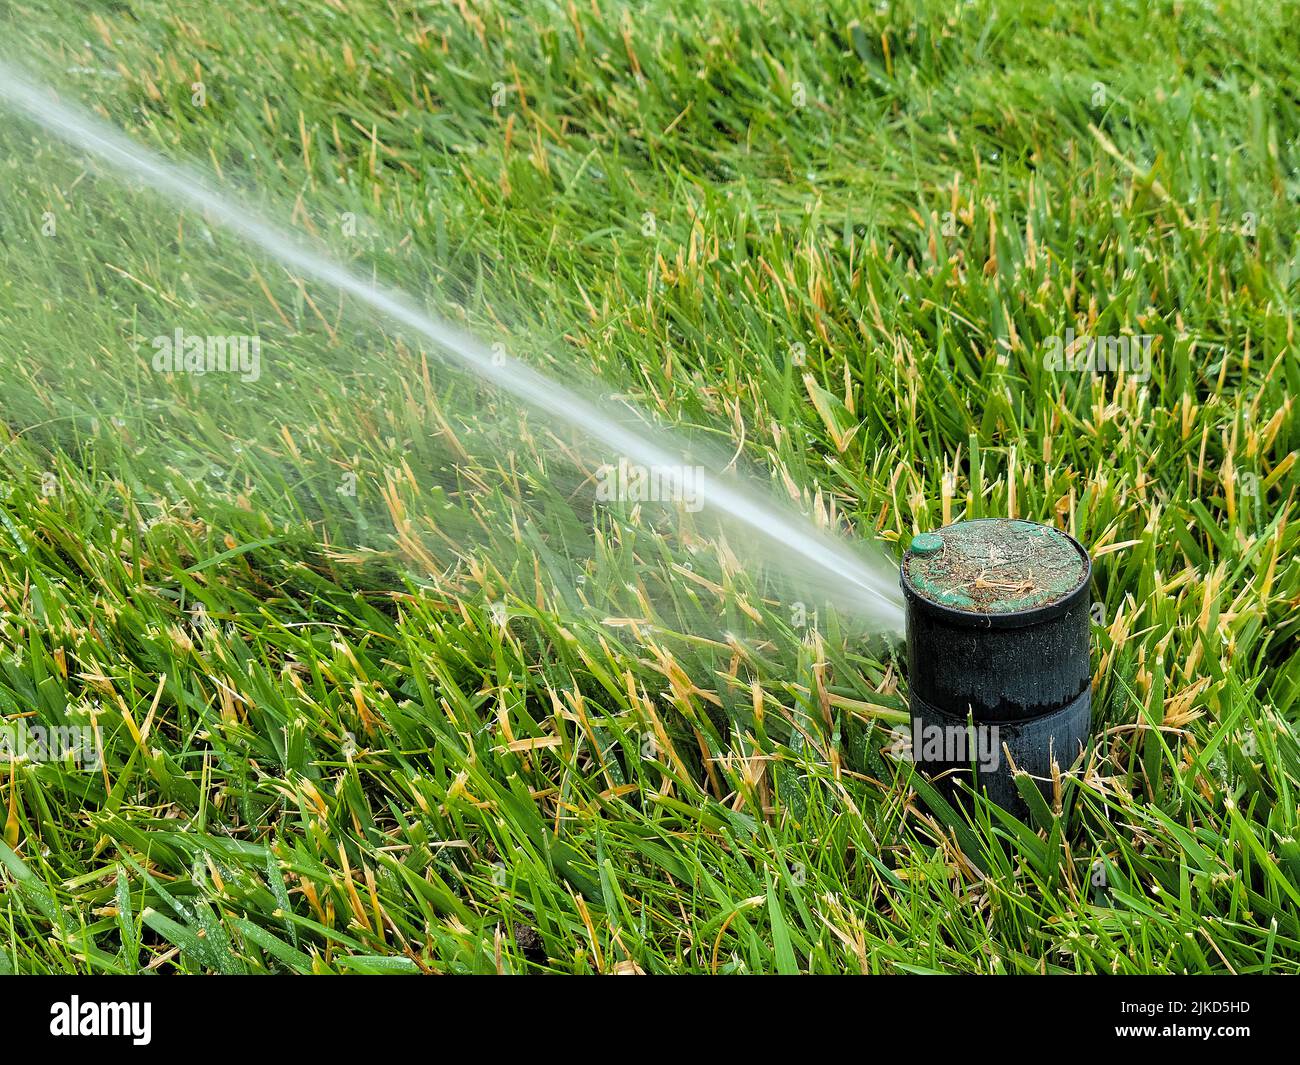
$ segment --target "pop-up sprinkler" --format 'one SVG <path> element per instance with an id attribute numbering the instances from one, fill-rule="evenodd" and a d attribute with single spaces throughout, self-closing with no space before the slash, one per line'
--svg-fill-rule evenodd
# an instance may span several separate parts
<path id="1" fill-rule="evenodd" d="M 918 768 L 946 783 L 970 778 L 998 805 L 1020 813 L 1026 809 L 1013 780 L 1013 769 L 1029 773 L 1049 795 L 1054 763 L 1063 771 L 1073 763 L 1088 739 L 1091 708 L 1089 555 L 1077 541 L 1057 529 L 1021 520 L 983 519 L 958 523 L 914 537 L 901 565 L 901 583 L 905 595 L 913 755 Z"/>

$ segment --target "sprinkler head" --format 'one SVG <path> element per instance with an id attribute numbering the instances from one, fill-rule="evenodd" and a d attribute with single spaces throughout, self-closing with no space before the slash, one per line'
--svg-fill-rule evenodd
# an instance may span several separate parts
<path id="1" fill-rule="evenodd" d="M 905 598 L 913 756 L 918 768 L 938 778 L 950 795 L 956 780 L 965 779 L 1002 807 L 1022 815 L 1027 808 L 1016 787 L 1012 769 L 1027 772 L 1049 796 L 1054 765 L 1068 769 L 1083 748 L 1089 735 L 1091 700 L 1090 635 L 1090 558 L 1079 542 L 1055 528 L 1020 520 L 979 518 L 915 536 L 901 563 L 901 583 Z"/>

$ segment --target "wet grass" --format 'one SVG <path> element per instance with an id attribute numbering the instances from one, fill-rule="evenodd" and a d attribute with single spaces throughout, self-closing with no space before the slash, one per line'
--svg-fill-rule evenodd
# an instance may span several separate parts
<path id="1" fill-rule="evenodd" d="M 579 364 L 690 436 L 743 460 L 816 520 L 901 548 L 914 533 L 963 517 L 1016 516 L 1058 524 L 1091 548 L 1095 562 L 1095 744 L 1024 824 L 988 807 L 966 817 L 935 800 L 894 753 L 908 684 L 891 649 L 817 603 L 770 593 L 682 516 L 592 518 L 571 495 L 601 457 L 442 371 L 409 341 L 6 119 L 0 132 L 0 711 L 8 727 L 85 729 L 95 757 L 0 762 L 0 971 L 1293 972 L 1300 968 L 1300 573 L 1296 495 L 1298 67 L 1275 7 L 1113 4 L 1091 17 L 1072 5 L 650 4 L 213 4 L 132 0 L 105 7 L 11 1 L 0 5 L 6 52 L 169 156 L 199 160 L 283 217 L 557 374 Z M 152 373 L 151 337 L 185 332 L 260 335 L 266 360 L 258 381 Z M 1149 336 L 1150 373 L 1071 371 L 1071 336 Z"/>

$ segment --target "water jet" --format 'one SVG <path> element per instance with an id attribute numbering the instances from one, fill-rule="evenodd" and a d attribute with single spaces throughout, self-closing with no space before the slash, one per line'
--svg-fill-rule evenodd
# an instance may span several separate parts
<path id="1" fill-rule="evenodd" d="M 60 101 L 48 88 L 30 80 L 21 69 L 0 58 L 0 105 L 183 209 L 194 211 L 269 257 L 293 275 L 327 286 L 396 327 L 408 329 L 430 343 L 450 364 L 561 424 L 580 430 L 612 460 L 610 467 L 654 472 L 659 482 L 658 492 L 685 503 L 690 511 L 705 505 L 739 530 L 746 547 L 757 544 L 784 572 L 826 587 L 843 609 L 871 623 L 878 631 L 897 632 L 902 624 L 902 606 L 883 559 L 854 549 L 804 516 L 780 506 L 741 479 L 686 464 L 679 442 L 671 435 L 617 418 L 594 394 L 571 379 L 558 379 L 487 345 L 484 341 L 427 311 L 420 296 L 384 283 L 342 262 L 317 240 L 276 224 L 199 168 L 177 163 L 135 141 L 84 108 Z"/>

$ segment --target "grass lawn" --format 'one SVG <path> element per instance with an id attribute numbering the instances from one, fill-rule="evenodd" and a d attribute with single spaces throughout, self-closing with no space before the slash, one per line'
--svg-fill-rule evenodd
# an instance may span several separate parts
<path id="1" fill-rule="evenodd" d="M 0 973 L 273 972 L 1300 972 L 1300 598 L 1296 312 L 1300 297 L 1300 72 L 1293 4 L 1129 3 L 555 2 L 0 0 L 1 54 L 166 157 L 200 165 L 276 220 L 556 378 L 597 381 L 611 412 L 638 408 L 711 463 L 732 464 L 810 522 L 897 559 L 914 534 L 968 517 L 1018 516 L 1064 527 L 1094 555 L 1094 745 L 1024 823 L 985 803 L 953 810 L 896 754 L 909 683 L 897 639 L 836 606 L 827 584 L 759 557 L 746 537 L 682 508 L 593 504 L 592 474 L 610 458 L 583 435 L 442 364 L 431 346 L 0 110 L 0 738 L 79 737 L 81 748 L 0 758 Z M 154 340 L 183 334 L 258 337 L 261 363 L 247 374 L 156 373 Z M 1122 372 L 1071 368 L 1073 338 L 1139 338 L 1145 365 Z"/>

